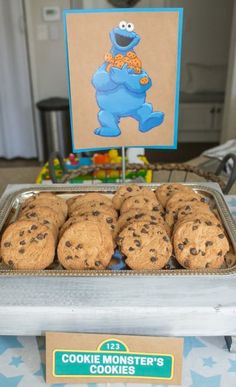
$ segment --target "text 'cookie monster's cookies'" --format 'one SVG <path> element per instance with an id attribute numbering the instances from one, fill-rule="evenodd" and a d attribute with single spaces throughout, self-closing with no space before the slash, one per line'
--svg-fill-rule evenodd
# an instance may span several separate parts
<path id="1" fill-rule="evenodd" d="M 112 236 L 110 230 L 103 222 L 98 221 L 89 221 L 83 220 L 83 221 L 72 224 L 63 234 L 59 242 L 57 251 L 58 253 L 58 258 L 63 267 L 70 270 L 86 270 L 90 269 L 103 270 L 108 266 L 114 251 L 114 246 Z"/>
<path id="2" fill-rule="evenodd" d="M 2 237 L 1 246 L 1 253 L 4 263 L 13 269 L 32 270 L 41 270 L 46 268 L 53 262 L 55 251 L 55 240 L 52 231 L 47 226 L 43 225 L 36 221 L 28 220 L 20 220 L 7 227 Z"/>
<path id="3" fill-rule="evenodd" d="M 122 230 L 117 239 L 118 244 L 122 253 L 127 257 L 126 263 L 132 270 L 154 270 L 163 268 L 167 263 L 172 254 L 172 245 L 168 236 L 165 230 L 162 226 L 152 224 L 145 222 L 137 222 L 127 226 L 127 227 Z"/>

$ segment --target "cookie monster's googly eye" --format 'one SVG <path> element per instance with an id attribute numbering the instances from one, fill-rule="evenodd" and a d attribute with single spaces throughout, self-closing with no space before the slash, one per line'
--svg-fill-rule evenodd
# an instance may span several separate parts
<path id="1" fill-rule="evenodd" d="M 119 28 L 122 30 L 125 30 L 127 27 L 127 23 L 125 21 L 121 21 L 119 24 Z"/>
<path id="2" fill-rule="evenodd" d="M 127 23 L 126 29 L 128 32 L 132 32 L 134 29 L 134 24 L 129 22 L 130 23 Z"/>

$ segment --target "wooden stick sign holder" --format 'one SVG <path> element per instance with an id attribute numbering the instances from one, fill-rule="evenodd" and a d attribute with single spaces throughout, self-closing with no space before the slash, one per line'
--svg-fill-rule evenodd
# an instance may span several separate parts
<path id="1" fill-rule="evenodd" d="M 122 146 L 122 172 L 121 177 L 122 183 L 125 183 L 126 177 L 126 165 L 125 152 L 125 148 L 126 147 Z"/>

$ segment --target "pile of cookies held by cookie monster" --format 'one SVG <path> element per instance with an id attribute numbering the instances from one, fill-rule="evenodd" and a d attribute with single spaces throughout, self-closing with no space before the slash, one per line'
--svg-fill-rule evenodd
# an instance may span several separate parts
<path id="1" fill-rule="evenodd" d="M 120 186 L 112 197 L 98 192 L 90 192 L 73 196 L 67 200 L 50 192 L 42 192 L 31 196 L 22 203 L 17 220 L 9 225 L 3 233 L 1 243 L 1 255 L 5 264 L 12 269 L 33 270 L 42 270 L 50 267 L 54 260 L 58 259 L 62 267 L 69 270 L 103 270 L 109 267 L 115 248 L 119 249 L 124 258 L 128 269 L 135 270 L 159 270 L 167 267 L 169 260 L 174 258 L 182 268 L 191 269 L 216 269 L 225 267 L 225 258 L 230 249 L 230 245 L 222 224 L 216 213 L 211 210 L 205 197 L 196 192 L 188 186 L 180 184 L 162 184 L 154 191 L 147 187 L 132 184 Z"/>

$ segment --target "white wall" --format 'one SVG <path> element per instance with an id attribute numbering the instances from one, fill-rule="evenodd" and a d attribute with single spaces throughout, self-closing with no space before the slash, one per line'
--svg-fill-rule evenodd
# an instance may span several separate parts
<path id="1" fill-rule="evenodd" d="M 25 0 L 28 33 L 32 71 L 34 93 L 36 100 L 47 98 L 53 96 L 67 96 L 67 89 L 65 63 L 64 37 L 63 32 L 63 24 L 62 20 L 54 22 L 46 22 L 43 20 L 42 11 L 44 6 L 58 5 L 62 10 L 70 7 L 70 0 Z M 39 40 L 38 34 L 38 30 L 41 26 L 47 30 L 49 35 L 48 40 Z M 56 40 L 50 40 L 50 30 L 51 26 L 57 29 L 58 36 Z"/>
<path id="2" fill-rule="evenodd" d="M 188 91 L 187 67 L 187 63 L 193 63 L 209 65 L 225 65 L 225 77 L 226 79 L 228 57 L 229 53 L 231 27 L 233 4 L 233 0 L 165 0 L 166 6 L 173 7 L 184 7 L 184 26 L 183 33 L 182 62 L 181 87 L 182 91 Z"/>
<path id="3" fill-rule="evenodd" d="M 230 50 L 228 72 L 226 93 L 223 123 L 223 129 L 221 135 L 221 142 L 224 142 L 230 139 L 236 139 L 236 38 L 235 40 L 236 34 L 236 0 L 234 0 L 234 4 L 233 19 L 231 35 L 231 45 Z"/>
<path id="4" fill-rule="evenodd" d="M 135 7 L 184 7 L 184 25 L 183 36 L 182 59 L 181 91 L 189 91 L 187 68 L 187 63 L 193 63 L 207 65 L 225 65 L 223 69 L 224 73 L 222 77 L 226 79 L 228 55 L 229 55 L 230 36 L 233 4 L 233 0 L 140 0 Z M 74 0 L 72 2 L 74 7 L 95 8 L 110 8 L 111 4 L 106 0 Z"/>
<path id="5" fill-rule="evenodd" d="M 55 5 L 60 7 L 62 12 L 63 9 L 70 8 L 70 0 L 22 0 L 24 1 L 28 41 L 32 86 L 33 102 L 34 106 L 38 101 L 46 98 L 55 96 L 62 97 L 68 97 L 67 86 L 65 59 L 64 38 L 63 25 L 62 16 L 60 21 L 50 22 L 44 22 L 42 14 L 42 10 L 44 6 L 50 6 Z M 35 116 L 35 126 L 38 148 L 38 157 L 41 162 L 43 159 L 43 142 L 41 130 L 41 125 L 38 111 L 35 106 L 34 114 Z M 45 28 L 48 33 L 48 39 L 44 40 L 40 40 L 38 34 L 38 28 Z M 50 39 L 50 30 L 51 26 L 57 30 L 57 39 L 55 40 Z"/>

